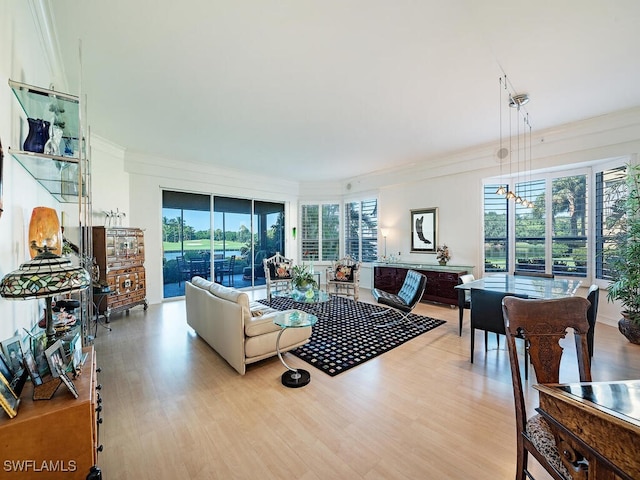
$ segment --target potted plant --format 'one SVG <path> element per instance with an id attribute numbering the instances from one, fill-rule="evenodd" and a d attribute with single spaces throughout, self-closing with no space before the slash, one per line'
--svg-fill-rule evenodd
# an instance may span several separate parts
<path id="1" fill-rule="evenodd" d="M 609 286 L 607 296 L 608 301 L 620 301 L 623 307 L 622 316 L 618 323 L 620 332 L 632 343 L 640 344 L 640 165 L 627 165 L 626 196 L 619 206 L 619 217 L 613 229 L 614 233 L 612 241 L 605 252 L 608 268 L 611 274 L 612 282 Z"/>
<path id="2" fill-rule="evenodd" d="M 291 280 L 293 287 L 299 290 L 305 290 L 318 287 L 317 283 L 314 278 L 314 275 L 307 266 L 303 265 L 295 265 L 292 269 L 292 280 Z"/>
<path id="3" fill-rule="evenodd" d="M 445 244 L 442 245 L 437 247 L 436 253 L 436 257 L 440 265 L 446 265 L 447 263 L 450 259 L 450 254 L 448 246 Z"/>

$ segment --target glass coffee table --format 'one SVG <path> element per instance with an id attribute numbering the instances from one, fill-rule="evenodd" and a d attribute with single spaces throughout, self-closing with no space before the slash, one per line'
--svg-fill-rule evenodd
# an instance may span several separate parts
<path id="1" fill-rule="evenodd" d="M 293 289 L 294 290 L 281 291 L 272 293 L 272 297 L 278 297 L 291 299 L 293 302 L 303 304 L 314 306 L 311 309 L 313 314 L 325 314 L 329 313 L 328 307 L 329 308 L 331 297 L 326 291 L 317 289 L 309 289 L 304 291 Z"/>
<path id="2" fill-rule="evenodd" d="M 284 386 L 291 388 L 298 388 L 307 385 L 310 381 L 310 374 L 307 370 L 299 369 L 295 369 L 287 365 L 282 356 L 279 345 L 281 336 L 287 328 L 293 328 L 312 327 L 317 323 L 318 319 L 316 316 L 299 310 L 284 310 L 275 315 L 273 321 L 275 325 L 282 327 L 277 337 L 276 346 L 277 354 L 281 362 L 288 370 L 282 374 L 281 380 Z"/>

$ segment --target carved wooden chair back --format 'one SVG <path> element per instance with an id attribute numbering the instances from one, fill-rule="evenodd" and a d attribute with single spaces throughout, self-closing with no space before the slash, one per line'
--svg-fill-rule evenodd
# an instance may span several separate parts
<path id="1" fill-rule="evenodd" d="M 326 270 L 326 284 L 327 292 L 337 295 L 351 296 L 356 301 L 358 301 L 359 295 L 359 281 L 361 262 L 357 261 L 347 254 L 346 256 L 336 261 L 332 262 L 330 267 Z"/>
<path id="2" fill-rule="evenodd" d="M 286 289 L 289 288 L 292 278 L 291 273 L 294 265 L 294 261 L 285 257 L 278 252 L 274 255 L 263 259 L 263 263 L 265 276 L 265 280 L 267 291 L 267 298 L 270 302 L 272 290 Z"/>
<path id="3" fill-rule="evenodd" d="M 538 383 L 559 383 L 560 370 L 563 348 L 559 342 L 566 336 L 568 327 L 573 329 L 577 359 L 579 378 L 581 382 L 591 381 L 590 361 L 588 353 L 587 334 L 589 327 L 587 319 L 587 311 L 590 305 L 589 301 L 581 297 L 571 297 L 548 300 L 526 299 L 508 296 L 502 300 L 505 327 L 512 377 L 516 416 L 517 436 L 517 467 L 516 480 L 522 480 L 528 476 L 532 478 L 527 469 L 528 453 L 531 453 L 553 478 L 563 480 L 574 476 L 579 477 L 580 467 L 571 464 L 565 456 L 561 457 L 558 451 L 555 435 L 545 420 L 538 414 L 528 419 L 525 404 L 525 400 L 520 371 L 520 364 L 516 346 L 516 338 L 524 338 L 529 355 Z"/>

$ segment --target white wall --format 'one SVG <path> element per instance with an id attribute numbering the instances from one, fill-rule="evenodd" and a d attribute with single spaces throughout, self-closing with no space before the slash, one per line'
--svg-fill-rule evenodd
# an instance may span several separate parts
<path id="1" fill-rule="evenodd" d="M 50 63 L 43 50 L 40 33 L 35 24 L 30 2 L 21 0 L 3 0 L 0 5 L 0 133 L 4 154 L 3 195 L 4 212 L 0 218 L 0 278 L 19 267 L 22 263 L 30 258 L 27 243 L 29 221 L 32 209 L 37 206 L 55 207 L 59 213 L 65 208 L 53 199 L 8 152 L 9 147 L 20 149 L 28 129 L 24 115 L 8 84 L 9 79 L 44 87 L 48 87 L 55 76 Z M 42 313 L 37 300 L 13 301 L 0 298 L 0 339 L 8 338 L 24 328 L 29 328 L 38 320 Z"/>
<path id="2" fill-rule="evenodd" d="M 130 225 L 145 229 L 145 262 L 147 285 L 147 296 L 150 303 L 160 302 L 163 296 L 162 275 L 162 192 L 165 189 L 286 203 L 285 210 L 286 251 L 293 256 L 297 255 L 296 245 L 291 236 L 291 227 L 297 224 L 297 207 L 298 185 L 283 178 L 239 171 L 231 172 L 204 165 L 176 159 L 168 159 L 133 153 L 125 155 L 127 173 L 130 175 Z"/>
<path id="3" fill-rule="evenodd" d="M 387 172 L 359 178 L 352 183 L 351 194 L 359 188 L 364 190 L 379 189 L 379 224 L 388 229 L 387 252 L 401 253 L 401 260 L 422 263 L 436 263 L 434 254 L 410 254 L 410 226 L 409 213 L 411 209 L 427 207 L 439 207 L 439 242 L 449 245 L 452 255 L 451 264 L 475 266 L 474 273 L 477 277 L 482 275 L 483 236 L 483 223 L 481 203 L 483 179 L 500 176 L 500 168 L 490 145 L 435 160 L 428 165 L 415 165 L 408 169 L 394 169 Z M 533 169 L 548 169 L 566 165 L 582 165 L 617 157 L 632 159 L 640 150 L 640 109 L 634 109 L 565 126 L 550 132 L 540 132 L 534 137 Z M 615 326 L 619 317 L 620 306 L 606 302 L 606 291 L 601 290 L 598 320 Z M 586 289 L 594 279 L 584 279 L 580 294 L 586 297 Z"/>

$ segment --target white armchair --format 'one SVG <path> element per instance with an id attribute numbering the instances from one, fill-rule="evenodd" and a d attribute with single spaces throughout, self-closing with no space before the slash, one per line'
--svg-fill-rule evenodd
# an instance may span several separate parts
<path id="1" fill-rule="evenodd" d="M 267 293 L 267 300 L 271 301 L 271 295 L 272 291 L 286 290 L 290 289 L 290 285 L 292 280 L 292 268 L 294 263 L 292 259 L 285 258 L 278 252 L 271 257 L 263 259 L 263 264 L 264 268 Z"/>
<path id="2" fill-rule="evenodd" d="M 361 262 L 356 261 L 348 255 L 338 260 L 333 262 L 326 272 L 326 283 L 327 293 L 331 294 L 347 296 L 353 297 L 354 301 L 358 301 L 359 295 L 359 279 Z"/>

